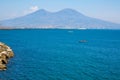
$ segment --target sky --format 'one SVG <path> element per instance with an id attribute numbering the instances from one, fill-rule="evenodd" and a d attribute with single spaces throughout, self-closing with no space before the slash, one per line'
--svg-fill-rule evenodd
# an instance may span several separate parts
<path id="1" fill-rule="evenodd" d="M 13 18 L 23 16 L 36 11 L 40 9 L 44 9 L 51 12 L 56 12 L 63 9 L 68 8 L 74 9 L 87 16 L 96 18 L 112 22 L 117 23 L 119 23 L 120 25 L 120 0 L 0 0 L 0 20 L 4 20 Z"/>

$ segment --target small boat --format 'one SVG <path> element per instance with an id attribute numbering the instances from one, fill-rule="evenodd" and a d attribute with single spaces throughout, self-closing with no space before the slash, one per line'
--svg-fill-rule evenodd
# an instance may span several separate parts
<path id="1" fill-rule="evenodd" d="M 85 43 L 89 41 L 86 40 L 80 40 L 79 43 Z"/>

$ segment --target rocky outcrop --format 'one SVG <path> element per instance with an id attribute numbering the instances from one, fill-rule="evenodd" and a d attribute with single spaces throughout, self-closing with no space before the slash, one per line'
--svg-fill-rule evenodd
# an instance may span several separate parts
<path id="1" fill-rule="evenodd" d="M 11 48 L 3 43 L 0 42 L 0 70 L 6 70 L 7 69 L 6 65 L 8 62 L 8 60 L 14 56 L 14 54 Z"/>

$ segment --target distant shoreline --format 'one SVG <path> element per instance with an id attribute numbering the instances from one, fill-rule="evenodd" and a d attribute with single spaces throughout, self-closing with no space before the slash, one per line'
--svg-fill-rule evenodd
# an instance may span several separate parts
<path id="1" fill-rule="evenodd" d="M 0 28 L 0 30 L 120 30 L 120 29 L 76 29 L 64 28 Z"/>
<path id="2" fill-rule="evenodd" d="M 4 26 L 0 26 L 0 30 L 31 30 L 35 29 L 48 30 L 46 29 L 50 30 L 51 29 L 51 30 L 55 29 L 66 30 L 120 30 L 120 29 L 106 29 L 102 28 L 104 29 L 100 28 L 102 29 L 96 29 L 98 28 L 94 29 L 83 28 L 36 28 L 38 27 L 34 28 L 25 28 L 23 27 L 19 28 L 21 27 L 17 28 L 13 28 Z"/>

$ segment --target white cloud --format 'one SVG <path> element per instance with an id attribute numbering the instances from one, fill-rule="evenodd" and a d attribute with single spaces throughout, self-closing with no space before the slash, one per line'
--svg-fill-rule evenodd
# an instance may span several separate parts
<path id="1" fill-rule="evenodd" d="M 39 8 L 38 6 L 31 6 L 29 9 L 24 11 L 24 14 L 28 14 L 36 11 L 40 9 Z"/>
<path id="2" fill-rule="evenodd" d="M 31 8 L 30 6 L 30 11 L 33 12 L 37 11 L 38 10 L 39 10 L 38 6 L 32 6 Z"/>

